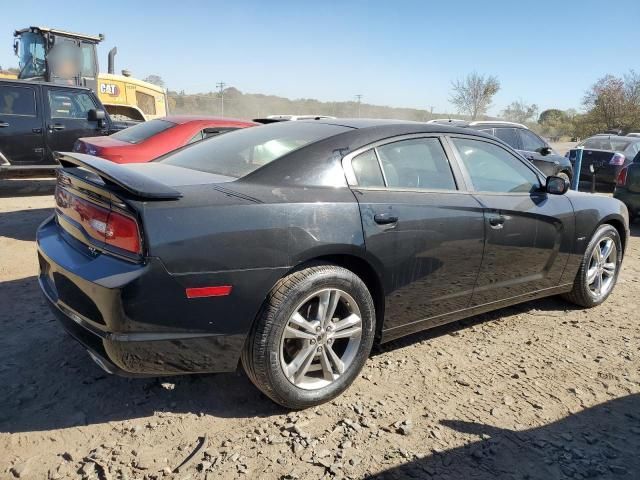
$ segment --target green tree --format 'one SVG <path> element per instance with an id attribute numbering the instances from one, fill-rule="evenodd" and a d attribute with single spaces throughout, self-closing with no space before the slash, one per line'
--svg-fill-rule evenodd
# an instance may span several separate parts
<path id="1" fill-rule="evenodd" d="M 537 116 L 538 108 L 536 104 L 528 104 L 521 100 L 513 102 L 502 111 L 502 117 L 507 120 L 519 123 L 526 123 L 533 120 Z"/>
<path id="2" fill-rule="evenodd" d="M 152 74 L 143 79 L 143 81 L 162 87 L 166 86 L 162 78 L 158 75 Z"/>
<path id="3" fill-rule="evenodd" d="M 459 113 L 470 115 L 472 120 L 476 119 L 480 116 L 486 114 L 491 105 L 492 100 L 495 95 L 500 89 L 500 83 L 496 76 L 485 76 L 474 72 L 461 79 L 452 82 L 452 94 L 449 101 L 454 105 Z"/>

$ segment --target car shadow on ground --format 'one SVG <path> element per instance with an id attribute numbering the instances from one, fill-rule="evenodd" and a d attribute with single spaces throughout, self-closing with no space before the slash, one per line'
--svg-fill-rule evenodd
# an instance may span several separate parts
<path id="1" fill-rule="evenodd" d="M 159 411 L 201 414 L 238 418 L 270 415 L 285 412 L 258 391 L 243 373 L 235 373 L 212 375 L 192 375 L 157 378 L 124 378 L 105 373 L 93 362 L 80 344 L 66 334 L 50 311 L 39 290 L 36 277 L 31 277 L 0 283 L 0 305 L 4 305 L 0 324 L 3 334 L 0 339 L 0 432 L 10 433 L 47 430 L 148 417 Z"/>
<path id="2" fill-rule="evenodd" d="M 52 176 L 51 177 L 35 178 L 11 178 L 13 179 L 0 178 L 0 198 L 35 196 L 48 195 L 53 195 L 56 182 L 56 178 Z"/>
<path id="3" fill-rule="evenodd" d="M 515 431 L 477 423 L 445 419 L 441 424 L 453 430 L 476 436 L 477 440 L 458 448 L 437 452 L 368 477 L 370 480 L 420 478 L 493 480 L 498 479 L 557 479 L 564 478 L 637 479 L 640 471 L 640 393 L 619 398 L 600 404 L 547 425 L 522 431 Z"/>
<path id="4" fill-rule="evenodd" d="M 630 225 L 630 234 L 637 237 L 640 236 L 640 221 L 636 221 Z"/>
<path id="5" fill-rule="evenodd" d="M 159 411 L 178 413 L 200 413 L 225 418 L 261 417 L 287 412 L 284 408 L 277 406 L 255 388 L 243 372 L 212 375 L 192 375 L 158 378 L 123 378 L 105 373 L 91 360 L 83 347 L 65 333 L 50 311 L 39 290 L 36 276 L 0 283 L 0 302 L 6 313 L 0 320 L 3 335 L 0 339 L 0 403 L 0 432 L 42 431 L 77 426 L 148 417 Z M 556 299 L 546 299 L 494 312 L 407 337 L 379 347 L 373 355 L 453 332 L 479 322 L 495 320 L 508 313 L 559 310 L 569 308 L 568 304 Z"/>
<path id="6" fill-rule="evenodd" d="M 37 228 L 43 221 L 53 213 L 53 208 L 36 208 L 5 212 L 0 213 L 0 236 L 23 241 L 35 241 Z"/>

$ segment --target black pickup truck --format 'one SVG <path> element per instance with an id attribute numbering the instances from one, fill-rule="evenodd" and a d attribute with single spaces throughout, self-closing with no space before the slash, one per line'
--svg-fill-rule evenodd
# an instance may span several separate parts
<path id="1" fill-rule="evenodd" d="M 0 176 L 48 171 L 60 166 L 53 156 L 55 151 L 71 151 L 76 140 L 81 137 L 108 135 L 129 126 L 126 122 L 114 122 L 109 116 L 97 96 L 88 88 L 48 83 L 1 79 L 0 84 Z"/>

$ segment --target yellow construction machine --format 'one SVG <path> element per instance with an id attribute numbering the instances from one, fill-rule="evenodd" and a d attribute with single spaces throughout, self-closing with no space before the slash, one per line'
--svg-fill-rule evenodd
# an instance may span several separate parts
<path id="1" fill-rule="evenodd" d="M 115 74 L 114 58 L 117 52 L 116 48 L 111 49 L 108 56 L 108 73 L 99 73 L 97 53 L 97 44 L 104 40 L 104 35 L 92 36 L 44 27 L 30 27 L 15 31 L 14 51 L 19 58 L 19 73 L 17 77 L 21 79 L 85 86 L 94 90 L 109 113 L 114 118 L 144 121 L 168 115 L 166 89 L 154 84 L 133 78 L 125 69 L 121 75 Z M 6 78 L 15 78 L 15 75 L 1 74 Z"/>

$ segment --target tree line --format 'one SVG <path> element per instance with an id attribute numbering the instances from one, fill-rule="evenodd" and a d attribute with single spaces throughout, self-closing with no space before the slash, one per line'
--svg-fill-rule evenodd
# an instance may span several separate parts
<path id="1" fill-rule="evenodd" d="M 239 118 L 258 118 L 273 114 L 314 114 L 341 117 L 352 117 L 357 116 L 425 121 L 435 118 L 453 118 L 473 120 L 496 119 L 487 115 L 494 97 L 500 91 L 501 85 L 497 76 L 473 73 L 452 82 L 450 101 L 457 114 L 435 113 L 430 110 L 381 106 L 356 101 L 324 102 L 313 99 L 292 99 L 271 95 L 244 93 L 232 86 L 221 91 L 198 94 L 168 91 L 169 110 L 175 113 L 220 115 L 224 101 L 224 115 Z M 624 133 L 640 130 L 640 74 L 632 71 L 622 76 L 607 75 L 597 80 L 584 94 L 582 103 L 583 113 L 575 110 L 548 109 L 540 112 L 538 106 L 519 99 L 512 102 L 500 112 L 497 118 L 524 124 L 545 136 L 554 139 L 565 137 L 582 138 L 601 132 L 618 130 Z M 144 79 L 160 85 L 165 85 L 160 76 L 152 75 Z"/>

